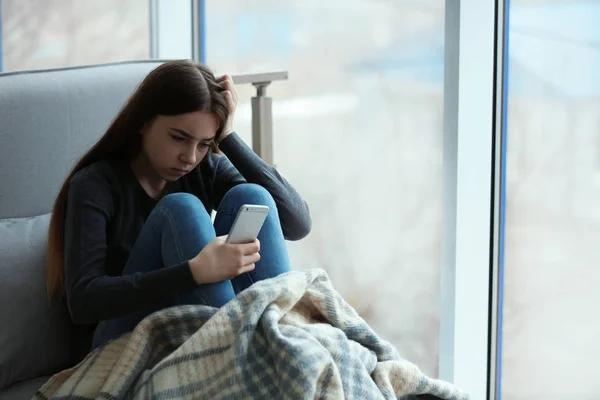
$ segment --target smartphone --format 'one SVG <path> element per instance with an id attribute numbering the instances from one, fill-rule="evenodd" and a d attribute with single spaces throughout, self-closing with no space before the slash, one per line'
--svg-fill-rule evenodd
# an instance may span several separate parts
<path id="1" fill-rule="evenodd" d="M 253 242 L 257 237 L 260 231 L 269 211 L 269 206 L 246 204 L 240 208 L 233 223 L 232 227 L 226 240 L 226 243 L 237 244 L 243 244 Z"/>

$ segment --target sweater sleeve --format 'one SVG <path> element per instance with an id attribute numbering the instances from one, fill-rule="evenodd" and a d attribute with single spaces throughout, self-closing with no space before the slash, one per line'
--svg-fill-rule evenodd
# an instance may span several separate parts
<path id="1" fill-rule="evenodd" d="M 80 171 L 70 180 L 65 225 L 65 284 L 67 301 L 72 320 L 76 323 L 92 323 L 119 317 L 136 311 L 160 296 L 196 286 L 188 263 L 145 273 L 139 273 L 123 276 L 106 276 L 105 265 L 107 253 L 107 228 L 114 211 L 114 207 L 111 186 L 106 178 L 86 171 Z"/>
<path id="2" fill-rule="evenodd" d="M 312 222 L 308 206 L 297 191 L 282 177 L 274 167 L 266 164 L 234 131 L 219 144 L 220 149 L 226 156 L 218 156 L 214 181 L 215 204 L 217 208 L 225 193 L 234 186 L 243 183 L 253 183 L 264 187 L 274 199 L 277 207 L 284 236 L 287 240 L 300 240 L 310 233 Z"/>

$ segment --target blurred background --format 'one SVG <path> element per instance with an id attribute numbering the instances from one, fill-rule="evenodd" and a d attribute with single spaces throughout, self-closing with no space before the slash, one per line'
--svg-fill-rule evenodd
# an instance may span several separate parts
<path id="1" fill-rule="evenodd" d="M 600 0 L 546 1 L 511 0 L 510 6 L 507 156 L 504 283 L 502 397 L 506 399 L 600 399 L 600 382 L 595 365 L 600 356 L 600 321 L 595 310 L 600 301 L 600 254 L 596 247 L 600 240 L 600 28 Z"/>
<path id="2" fill-rule="evenodd" d="M 278 170 L 299 189 L 310 205 L 314 223 L 312 234 L 302 241 L 290 244 L 295 267 L 327 269 L 337 289 L 383 337 L 397 346 L 402 355 L 433 377 L 438 375 L 441 242 L 445 0 L 252 0 L 205 0 L 205 62 L 219 73 L 243 73 L 288 70 L 290 80 L 272 83 L 267 90 L 274 100 L 274 157 Z M 595 376 L 595 362 L 600 356 L 600 326 L 593 305 L 600 303 L 600 256 L 594 246 L 600 239 L 600 66 L 600 0 L 510 0 L 509 40 L 504 279 L 504 308 L 502 314 L 502 399 L 600 399 L 600 381 Z M 4 72 L 150 58 L 150 1 L 146 0 L 0 0 L 0 66 Z M 239 86 L 240 101 L 236 128 L 248 142 L 251 137 L 251 86 Z"/>

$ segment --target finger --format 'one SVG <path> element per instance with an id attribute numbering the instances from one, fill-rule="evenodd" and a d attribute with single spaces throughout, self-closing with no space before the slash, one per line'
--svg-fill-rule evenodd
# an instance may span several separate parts
<path id="1" fill-rule="evenodd" d="M 242 265 L 254 264 L 255 263 L 259 261 L 261 257 L 260 254 L 261 253 L 253 253 L 255 254 L 248 255 L 244 255 L 242 258 Z"/>
<path id="2" fill-rule="evenodd" d="M 224 96 L 229 107 L 230 107 L 233 105 L 234 105 L 233 95 L 232 95 L 231 91 L 227 90 L 223 92 L 223 96 Z"/>
<path id="3" fill-rule="evenodd" d="M 233 79 L 232 78 L 228 76 L 224 76 L 219 80 L 217 81 L 223 88 L 228 90 L 232 90 L 234 87 Z"/>
<path id="4" fill-rule="evenodd" d="M 232 97 L 236 102 L 238 98 L 238 97 L 234 82 L 232 77 L 228 75 L 224 75 L 219 82 L 223 87 L 226 90 L 231 92 L 232 93 Z"/>
<path id="5" fill-rule="evenodd" d="M 238 275 L 244 273 L 253 271 L 255 268 L 255 264 L 251 263 L 241 267 L 237 270 L 238 274 Z"/>
<path id="6" fill-rule="evenodd" d="M 232 90 L 233 85 L 231 81 L 229 80 L 224 80 L 220 82 L 221 87 L 226 90 Z"/>
<path id="7" fill-rule="evenodd" d="M 227 81 L 226 79 L 226 84 L 227 90 L 229 90 L 232 94 L 232 96 L 234 100 L 236 103 L 237 105 L 238 96 L 235 84 L 234 85 L 233 79 L 232 77 L 228 77 Z"/>
<path id="8" fill-rule="evenodd" d="M 230 91 L 232 92 L 233 98 L 235 102 L 236 105 L 238 101 L 238 95 L 235 84 L 231 81 Z"/>
<path id="9" fill-rule="evenodd" d="M 258 240 L 254 241 L 250 243 L 244 244 L 239 245 L 241 246 L 242 254 L 245 255 L 249 255 L 260 252 L 260 246 Z"/>

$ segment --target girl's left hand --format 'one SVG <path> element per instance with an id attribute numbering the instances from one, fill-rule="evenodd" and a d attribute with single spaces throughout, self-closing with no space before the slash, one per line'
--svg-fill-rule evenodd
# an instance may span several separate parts
<path id="1" fill-rule="evenodd" d="M 238 95 L 235 89 L 232 77 L 229 75 L 225 75 L 217 80 L 222 85 L 224 89 L 223 94 L 227 102 L 229 113 L 228 119 L 225 124 L 221 135 L 219 140 L 223 140 L 226 137 L 233 132 L 233 122 L 236 109 L 238 101 Z"/>

